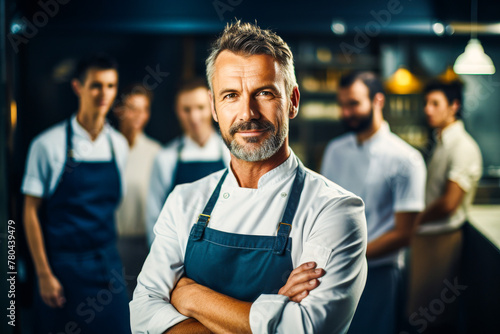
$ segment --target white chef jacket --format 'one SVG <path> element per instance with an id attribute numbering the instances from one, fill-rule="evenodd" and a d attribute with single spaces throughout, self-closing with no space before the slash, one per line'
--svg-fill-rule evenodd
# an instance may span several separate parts
<path id="1" fill-rule="evenodd" d="M 362 198 L 365 203 L 365 208 L 368 231 L 368 241 L 372 241 L 394 228 L 394 213 L 399 212 L 421 212 L 425 206 L 424 200 L 426 173 L 425 163 L 420 153 L 390 131 L 388 123 L 384 121 L 378 131 L 362 144 L 358 144 L 355 133 L 348 133 L 331 141 L 326 149 L 321 170 L 321 174 Z M 391 254 L 369 261 L 369 266 L 376 266 L 384 264 L 402 265 L 402 251 L 396 251 Z"/>
<path id="2" fill-rule="evenodd" d="M 314 261 L 327 272 L 320 283 L 301 303 L 291 302 L 285 295 L 263 294 L 253 303 L 250 313 L 250 323 L 253 333 L 339 333 L 347 330 L 364 287 L 367 270 L 365 255 L 366 249 L 366 226 L 363 200 L 316 173 L 306 169 L 305 183 L 290 234 L 292 241 L 291 255 L 294 268 L 308 261 Z M 169 303 L 170 293 L 184 272 L 183 262 L 190 231 L 205 206 L 223 173 L 219 171 L 193 183 L 177 186 L 166 201 L 154 229 L 156 237 L 138 280 L 138 285 L 130 304 L 132 333 L 160 333 L 186 319 Z M 214 229 L 230 233 L 274 236 L 287 204 L 298 163 L 293 152 L 286 161 L 260 178 L 257 189 L 240 188 L 231 168 L 222 186 L 219 198 L 211 215 L 209 226 Z"/>
<path id="3" fill-rule="evenodd" d="M 148 191 L 151 172 L 154 159 L 162 146 L 156 141 L 150 138 L 143 133 L 139 133 L 136 137 L 133 145 L 130 149 L 124 175 L 127 188 L 127 192 L 123 198 L 121 203 L 116 213 L 118 235 L 123 236 L 145 236 L 146 232 L 146 202 Z"/>
<path id="4" fill-rule="evenodd" d="M 149 244 L 153 243 L 154 235 L 153 228 L 156 221 L 164 204 L 168 191 L 172 188 L 175 176 L 175 168 L 177 164 L 178 156 L 178 149 L 182 142 L 184 143 L 181 153 L 181 160 L 185 162 L 200 161 L 218 161 L 222 158 L 226 166 L 229 166 L 230 154 L 222 139 L 218 134 L 214 132 L 207 141 L 204 146 L 200 146 L 187 135 L 174 140 L 158 153 L 154 161 L 151 175 L 148 196 L 146 217 L 147 233 Z"/>
<path id="5" fill-rule="evenodd" d="M 419 226 L 418 234 L 428 234 L 441 233 L 455 230 L 461 227 L 467 218 L 467 212 L 473 200 L 478 182 L 482 174 L 482 160 L 481 153 L 478 146 L 472 137 L 467 133 L 461 120 L 459 120 L 446 127 L 442 132 L 440 138 L 436 138 L 436 146 L 428 166 L 428 175 L 426 189 L 426 204 L 429 205 L 444 194 L 448 180 L 455 181 L 465 193 L 464 197 L 460 205 L 455 212 L 446 218 L 426 223 Z"/>
<path id="6" fill-rule="evenodd" d="M 67 130 L 67 119 L 51 127 L 35 137 L 30 146 L 26 164 L 26 169 L 21 190 L 23 194 L 43 198 L 52 195 L 56 188 L 66 162 L 67 150 L 66 144 Z M 120 174 L 122 185 L 122 195 L 125 190 L 124 171 L 128 153 L 128 145 L 126 140 L 121 134 L 106 123 L 103 129 L 93 142 L 88 132 L 80 125 L 76 119 L 76 113 L 71 118 L 73 134 L 72 142 L 75 161 L 111 161 L 112 155 L 108 135 L 111 136 L 115 158 Z"/>

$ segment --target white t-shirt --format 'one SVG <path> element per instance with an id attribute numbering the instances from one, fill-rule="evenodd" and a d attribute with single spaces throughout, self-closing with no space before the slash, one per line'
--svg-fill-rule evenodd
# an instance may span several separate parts
<path id="1" fill-rule="evenodd" d="M 127 191 L 116 213 L 118 235 L 123 236 L 146 236 L 146 202 L 148 191 L 151 172 L 154 159 L 162 146 L 156 141 L 150 138 L 143 133 L 139 133 L 134 142 L 134 146 L 130 148 L 128 159 L 125 171 L 125 179 Z"/>
<path id="2" fill-rule="evenodd" d="M 67 119 L 40 133 L 32 142 L 29 149 L 26 165 L 26 169 L 21 190 L 23 194 L 41 198 L 45 198 L 53 194 L 56 188 L 62 172 L 65 165 L 67 153 L 66 141 L 67 137 Z M 78 122 L 75 114 L 71 118 L 73 133 L 72 143 L 76 161 L 111 161 L 112 153 L 108 136 L 110 136 L 113 144 L 113 148 L 122 183 L 122 195 L 125 191 L 124 172 L 123 174 L 128 154 L 128 145 L 126 140 L 121 134 L 106 123 L 103 129 L 94 141 L 92 141 L 90 135 Z"/>
<path id="3" fill-rule="evenodd" d="M 270 294 L 261 295 L 252 305 L 250 313 L 250 324 L 253 333 L 339 333 L 347 330 L 364 287 L 367 271 L 365 254 L 366 248 L 366 225 L 362 200 L 317 173 L 307 170 L 304 186 L 293 222 L 290 236 L 292 240 L 291 256 L 294 268 L 307 261 L 316 261 L 326 272 L 319 285 L 300 303 L 291 302 L 286 296 Z M 170 293 L 184 272 L 183 262 L 190 231 L 214 190 L 224 171 L 220 171 L 193 183 L 177 186 L 169 196 L 154 228 L 156 237 L 138 280 L 133 300 L 130 304 L 132 333 L 160 333 L 186 319 L 169 303 Z M 231 170 L 223 183 L 219 198 L 212 212 L 209 226 L 214 229 L 230 233 L 275 236 L 278 224 L 284 213 L 298 164 L 293 152 L 286 161 L 260 178 L 257 189 L 241 188 Z"/>
<path id="4" fill-rule="evenodd" d="M 365 208 L 369 242 L 395 228 L 394 214 L 398 212 L 420 212 L 425 208 L 424 200 L 426 173 L 425 163 L 419 152 L 390 131 L 388 123 L 384 122 L 379 130 L 369 139 L 358 145 L 355 133 L 348 133 L 331 141 L 325 151 L 321 172 L 326 177 L 362 198 L 365 203 Z M 392 263 L 398 265 L 402 265 L 401 251 L 396 251 L 391 254 L 369 261 L 370 266 Z"/>
<path id="5" fill-rule="evenodd" d="M 440 138 L 436 138 L 436 146 L 428 165 L 428 175 L 426 189 L 426 204 L 428 205 L 443 195 L 446 189 L 446 183 L 450 180 L 457 183 L 465 193 L 464 197 L 460 205 L 452 215 L 443 219 L 426 223 L 419 226 L 419 234 L 430 234 L 439 233 L 456 230 L 461 227 L 467 218 L 467 212 L 474 198 L 478 182 L 482 174 L 482 157 L 478 146 L 472 137 L 466 132 L 462 121 L 458 120 L 447 127 L 443 130 Z"/>

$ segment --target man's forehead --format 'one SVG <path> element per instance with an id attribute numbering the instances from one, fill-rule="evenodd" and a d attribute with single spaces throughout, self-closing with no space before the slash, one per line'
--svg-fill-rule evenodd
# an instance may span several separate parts
<path id="1" fill-rule="evenodd" d="M 426 93 L 425 98 L 442 98 L 446 99 L 446 96 L 443 91 L 438 90 L 434 90 L 432 91 L 428 91 L 430 92 Z"/>
<path id="2" fill-rule="evenodd" d="M 365 98 L 363 97 L 369 98 L 369 88 L 360 80 L 356 80 L 350 85 L 346 87 L 340 87 L 339 90 L 339 97 L 342 96 L 348 98 Z"/>
<path id="3" fill-rule="evenodd" d="M 230 51 L 225 50 L 220 53 L 215 62 L 215 71 L 225 75 L 228 72 L 232 72 L 236 75 L 241 74 L 241 75 L 274 74 L 280 70 L 277 61 L 272 56 L 264 54 L 254 55 L 237 54 Z"/>
<path id="4" fill-rule="evenodd" d="M 177 105 L 180 106 L 194 105 L 205 104 L 209 104 L 209 99 L 208 90 L 203 87 L 199 87 L 192 90 L 182 91 L 178 93 L 177 100 Z"/>
<path id="5" fill-rule="evenodd" d="M 241 80 L 246 79 L 257 81 L 259 85 L 272 85 L 278 80 L 282 78 L 279 65 L 275 59 L 269 55 L 242 55 L 224 50 L 217 58 L 215 65 L 214 83 L 222 81 L 226 84 L 232 83 L 237 84 L 241 82 Z"/>
<path id="6" fill-rule="evenodd" d="M 93 67 L 92 67 L 87 70 L 85 78 L 86 80 L 90 79 L 94 80 L 107 79 L 115 80 L 118 76 L 118 73 L 116 69 L 105 69 Z"/>

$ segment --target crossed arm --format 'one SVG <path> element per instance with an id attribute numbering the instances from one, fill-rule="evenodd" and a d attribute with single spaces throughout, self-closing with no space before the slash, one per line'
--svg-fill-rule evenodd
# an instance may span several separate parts
<path id="1" fill-rule="evenodd" d="M 324 271 L 324 276 L 295 276 L 303 267 L 294 271 L 278 294 L 262 294 L 252 305 L 221 295 L 184 278 L 184 257 L 183 248 L 189 237 L 189 229 L 185 224 L 175 225 L 172 212 L 179 211 L 175 193 L 169 197 L 155 227 L 156 237 L 138 280 L 133 299 L 130 304 L 132 330 L 136 333 L 166 333 L 199 332 L 247 332 L 251 330 L 258 332 L 289 332 L 302 333 L 343 332 L 347 329 L 362 291 L 366 278 L 366 232 L 363 205 L 360 199 L 349 196 L 330 199 L 315 219 L 314 230 L 307 232 L 307 240 L 302 240 L 298 237 L 295 257 L 298 264 L 315 261 Z M 299 285 L 321 277 L 321 284 L 306 288 Z"/>
<path id="2" fill-rule="evenodd" d="M 408 246 L 414 229 L 418 212 L 397 212 L 395 215 L 395 227 L 389 231 L 383 234 L 379 237 L 369 242 L 367 246 L 367 252 L 366 254 L 368 259 L 378 258 L 391 253 L 403 247 Z"/>
<path id="3" fill-rule="evenodd" d="M 419 214 L 416 220 L 417 225 L 428 223 L 428 222 L 437 220 L 442 219 L 451 215 L 458 208 L 462 201 L 465 194 L 465 192 L 455 181 L 448 180 L 446 185 L 446 189 L 444 194 L 433 202 L 429 204 L 423 212 Z"/>
<path id="4" fill-rule="evenodd" d="M 227 332 L 238 333 L 251 333 L 249 318 L 250 310 L 252 303 L 240 301 L 231 297 L 221 294 L 199 284 L 186 277 L 180 279 L 172 293 L 170 302 L 179 312 L 189 318 L 166 331 L 166 334 Z M 307 262 L 296 268 L 290 275 L 286 284 L 277 293 L 286 296 L 291 300 L 298 303 L 308 295 L 310 291 L 317 287 L 320 283 L 318 279 L 326 273 L 323 269 L 316 269 L 316 263 L 312 262 Z"/>

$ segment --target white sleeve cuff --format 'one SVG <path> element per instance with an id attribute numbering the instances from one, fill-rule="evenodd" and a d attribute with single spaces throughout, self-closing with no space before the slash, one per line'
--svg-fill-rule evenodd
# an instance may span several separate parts
<path id="1" fill-rule="evenodd" d="M 42 183 L 38 178 L 27 175 L 25 175 L 21 189 L 21 191 L 24 195 L 28 195 L 41 198 L 44 197 L 44 188 Z"/>
<path id="2" fill-rule="evenodd" d="M 449 174 L 448 179 L 458 184 L 461 189 L 466 193 L 470 191 L 473 183 L 470 177 L 463 173 L 461 173 L 457 171 L 451 171 Z"/>
<path id="3" fill-rule="evenodd" d="M 189 318 L 181 314 L 177 311 L 173 305 L 167 304 L 159 310 L 156 313 L 150 320 L 147 326 L 147 334 L 162 334 L 168 329 L 181 322 Z"/>
<path id="4" fill-rule="evenodd" d="M 425 204 L 423 198 L 420 200 L 412 200 L 412 199 L 404 201 L 400 200 L 399 199 L 394 207 L 394 212 L 420 212 L 424 210 L 425 206 Z"/>
<path id="5" fill-rule="evenodd" d="M 276 332 L 276 328 L 280 321 L 283 308 L 285 307 L 289 300 L 287 296 L 271 294 L 264 294 L 259 296 L 257 300 L 252 304 L 250 312 L 250 326 L 253 333 L 272 333 Z"/>

